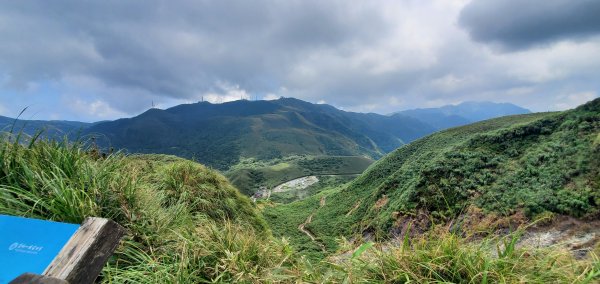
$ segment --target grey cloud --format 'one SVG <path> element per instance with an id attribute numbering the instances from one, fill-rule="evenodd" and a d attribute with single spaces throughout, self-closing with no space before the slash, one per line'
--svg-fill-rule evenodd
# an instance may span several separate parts
<path id="1" fill-rule="evenodd" d="M 252 92 L 266 92 L 272 89 L 273 82 L 281 81 L 288 68 L 314 50 L 324 47 L 331 48 L 356 39 L 363 40 L 362 35 L 379 34 L 382 29 L 373 10 L 365 9 L 351 14 L 342 2 L 308 1 L 266 1 L 185 1 L 181 2 L 163 1 L 66 1 L 10 2 L 0 13 L 0 17 L 6 19 L 9 25 L 0 34 L 14 45 L 0 47 L 1 64 L 14 86 L 41 79 L 58 79 L 71 73 L 96 77 L 109 86 L 124 88 L 140 88 L 152 93 L 179 98 L 190 97 L 197 93 L 211 90 L 218 81 L 232 82 Z"/>
<path id="2" fill-rule="evenodd" d="M 480 42 L 498 45 L 506 50 L 518 50 L 548 44 L 564 39 L 575 40 L 600 34 L 600 1 L 594 0 L 530 0 L 526 1 L 518 0 L 473 0 L 462 11 L 459 18 L 460 25 L 465 28 L 473 39 Z"/>
<path id="3" fill-rule="evenodd" d="M 163 0 L 129 1 L 112 0 L 94 1 L 5 1 L 0 10 L 0 95 L 20 93 L 20 99 L 2 100 L 2 106 L 9 109 L 35 92 L 35 85 L 50 82 L 54 89 L 46 96 L 63 97 L 66 102 L 77 100 L 76 109 L 97 101 L 110 107 L 109 113 L 136 114 L 146 109 L 153 101 L 162 106 L 194 100 L 206 93 L 223 94 L 225 86 L 234 86 L 254 97 L 269 94 L 292 96 L 314 102 L 322 100 L 340 107 L 387 113 L 412 107 L 427 106 L 431 101 L 439 104 L 467 100 L 486 99 L 504 101 L 503 91 L 523 87 L 555 98 L 556 85 L 569 85 L 565 93 L 600 90 L 600 85 L 586 79 L 600 76 L 600 61 L 576 65 L 564 72 L 563 62 L 556 62 L 546 69 L 566 74 L 559 81 L 539 84 L 508 73 L 507 67 L 531 64 L 508 58 L 511 54 L 489 53 L 482 45 L 473 43 L 461 30 L 452 25 L 460 8 L 447 1 L 404 1 L 392 0 L 349 2 L 344 0 L 168 1 Z M 530 45 L 592 32 L 568 33 L 549 28 L 541 35 L 530 28 L 528 33 L 517 34 L 521 27 L 534 25 L 541 13 L 550 19 L 546 27 L 554 27 L 565 12 L 562 1 L 548 0 L 541 10 L 532 14 L 530 4 L 520 3 L 520 10 L 490 1 L 474 1 L 463 10 L 459 21 L 477 40 L 526 49 Z M 535 110 L 536 96 L 529 94 L 508 99 Z M 435 85 L 443 78 L 463 80 L 454 87 L 445 89 Z M 582 0 L 570 14 L 598 5 L 586 0 Z M 586 53 L 591 58 L 599 58 L 595 49 L 600 43 L 592 41 Z M 42 106 L 49 101 L 42 90 L 35 96 Z M 53 112 L 60 112 L 61 102 L 55 102 Z M 556 57 L 551 54 L 537 57 L 541 60 Z M 87 121 L 96 118 L 80 114 Z M 569 59 L 571 54 L 558 54 Z M 80 119 L 74 114 L 68 119 Z"/>

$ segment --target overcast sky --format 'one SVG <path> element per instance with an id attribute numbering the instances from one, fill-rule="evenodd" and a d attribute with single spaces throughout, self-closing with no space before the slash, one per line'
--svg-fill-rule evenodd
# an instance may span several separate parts
<path id="1" fill-rule="evenodd" d="M 511 102 L 535 111 L 561 110 L 573 107 L 597 97 L 600 87 L 600 0 L 469 0 L 311 1 L 278 0 L 200 1 L 111 0 L 93 1 L 35 1 L 21 0 L 0 2 L 0 115 L 14 116 L 24 107 L 30 107 L 24 118 L 94 121 L 136 115 L 148 109 L 153 102 L 161 108 L 204 99 L 215 103 L 243 98 L 273 99 L 282 96 L 329 104 L 351 111 L 386 113 L 417 107 L 430 107 L 466 101 L 482 101 Z"/>

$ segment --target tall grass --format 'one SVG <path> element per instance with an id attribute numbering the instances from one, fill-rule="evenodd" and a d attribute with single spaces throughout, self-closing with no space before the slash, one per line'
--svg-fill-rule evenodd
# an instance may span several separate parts
<path id="1" fill-rule="evenodd" d="M 114 219 L 119 219 L 118 212 L 109 203 L 113 202 L 116 195 L 112 192 L 118 183 L 125 185 L 122 180 L 118 170 L 121 161 L 112 157 L 101 160 L 95 160 L 88 156 L 80 143 L 71 144 L 66 141 L 36 141 L 37 137 L 30 138 L 28 144 L 22 145 L 26 138 L 16 137 L 12 143 L 6 141 L 0 144 L 0 193 L 3 198 L 0 202 L 0 209 L 3 213 L 79 223 L 87 216 L 103 215 Z M 129 192 L 124 189 L 123 193 Z"/>
<path id="2" fill-rule="evenodd" d="M 350 283 L 596 283 L 600 278 L 600 263 L 595 255 L 587 262 L 574 260 L 569 253 L 554 247 L 542 249 L 518 248 L 515 245 L 521 234 L 515 233 L 501 237 L 489 238 L 479 242 L 469 242 L 463 237 L 454 234 L 437 231 L 433 231 L 423 236 L 405 240 L 396 246 L 374 248 L 366 253 L 332 265 L 345 274 L 344 281 Z"/>
<path id="3" fill-rule="evenodd" d="M 79 223 L 89 216 L 99 216 L 113 219 L 125 227 L 128 233 L 126 239 L 108 268 L 104 279 L 109 282 L 126 282 L 118 279 L 137 279 L 134 275 L 147 279 L 144 283 L 154 283 L 154 274 L 167 282 L 178 282 L 182 279 L 189 279 L 190 283 L 229 278 L 224 275 L 235 269 L 218 263 L 230 252 L 244 251 L 243 257 L 236 257 L 242 276 L 235 274 L 237 278 L 248 277 L 264 266 L 265 261 L 273 261 L 273 253 L 261 253 L 280 246 L 270 245 L 273 241 L 264 221 L 249 200 L 232 187 L 221 175 L 196 163 L 179 159 L 164 161 L 159 157 L 128 157 L 118 154 L 101 157 L 94 148 L 86 147 L 84 143 L 38 139 L 34 137 L 11 136 L 0 139 L 0 214 L 7 214 L 75 223 Z M 225 240 L 234 240 L 226 246 Z M 210 244 L 214 246 L 201 249 Z"/>
<path id="4" fill-rule="evenodd" d="M 107 283 L 425 283 L 429 282 L 482 283 L 546 282 L 589 283 L 600 280 L 600 265 L 597 257 L 587 261 L 575 261 L 566 252 L 555 250 L 529 250 L 515 248 L 513 239 L 489 239 L 479 243 L 472 243 L 457 235 L 435 232 L 411 239 L 406 238 L 398 245 L 365 244 L 354 250 L 346 244 L 350 254 L 339 253 L 320 262 L 311 261 L 294 251 L 285 240 L 277 240 L 272 237 L 261 216 L 246 197 L 240 195 L 222 176 L 203 166 L 176 158 L 161 156 L 126 157 L 117 153 L 103 157 L 83 143 L 12 137 L 0 139 L 0 213 L 78 223 L 88 216 L 99 216 L 114 219 L 126 228 L 127 236 L 103 271 L 100 281 Z"/>

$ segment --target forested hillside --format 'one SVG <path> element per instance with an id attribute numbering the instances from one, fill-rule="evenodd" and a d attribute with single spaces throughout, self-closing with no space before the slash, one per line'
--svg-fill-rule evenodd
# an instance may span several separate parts
<path id="1" fill-rule="evenodd" d="M 464 103 L 460 105 L 437 108 L 408 110 L 388 116 L 371 113 L 357 113 L 343 111 L 328 105 L 314 104 L 291 98 L 283 98 L 273 101 L 252 101 L 242 100 L 220 104 L 202 103 L 179 105 L 165 110 L 151 109 L 136 117 L 92 123 L 68 121 L 17 120 L 0 116 L 0 131 L 13 131 L 34 135 L 39 131 L 43 131 L 43 136 L 57 138 L 67 135 L 73 140 L 81 136 L 93 135 L 97 137 L 96 142 L 107 150 L 112 147 L 117 150 L 123 149 L 131 153 L 157 153 L 170 154 L 196 160 L 220 170 L 226 170 L 244 160 L 271 161 L 298 155 L 315 156 L 363 156 L 373 159 L 377 159 L 403 145 L 438 130 L 502 115 L 527 112 L 528 111 L 513 105 L 486 102 L 476 103 Z"/>
<path id="2" fill-rule="evenodd" d="M 444 223 L 474 211 L 497 216 L 523 216 L 527 221 L 548 213 L 577 217 L 597 218 L 600 206 L 600 98 L 572 110 L 555 113 L 543 113 L 503 117 L 439 132 L 402 147 L 373 164 L 369 169 L 350 184 L 302 201 L 268 208 L 265 214 L 278 235 L 291 235 L 302 249 L 317 251 L 321 250 L 295 229 L 311 214 L 311 222 L 304 227 L 316 235 L 330 251 L 337 248 L 335 237 L 365 234 L 385 238 L 406 232 L 409 225 L 419 231 L 425 230 L 434 223 Z M 323 199 L 332 201 L 320 207 Z"/>
<path id="3" fill-rule="evenodd" d="M 104 146 L 112 146 L 118 149 L 123 148 L 130 152 L 171 154 L 194 159 L 223 171 L 236 164 L 243 158 L 254 158 L 258 160 L 270 160 L 294 155 L 367 156 L 373 158 L 378 158 L 401 145 L 432 132 L 433 128 L 415 119 L 404 116 L 389 117 L 375 114 L 348 113 L 327 105 L 317 105 L 290 98 L 284 98 L 274 101 L 238 101 L 220 104 L 201 103 L 182 105 L 165 110 L 152 109 L 136 117 L 98 124 L 86 130 L 86 133 L 99 134 L 98 143 Z"/>

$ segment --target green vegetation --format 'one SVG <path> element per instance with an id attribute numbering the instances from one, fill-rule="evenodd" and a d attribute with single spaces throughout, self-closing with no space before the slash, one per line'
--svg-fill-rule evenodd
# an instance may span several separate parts
<path id="1" fill-rule="evenodd" d="M 0 213 L 78 223 L 88 216 L 112 218 L 126 228 L 127 236 L 103 271 L 100 281 L 107 283 L 204 283 L 211 282 L 244 283 L 408 283 L 444 282 L 465 283 L 563 282 L 594 283 L 600 280 L 600 264 L 596 246 L 587 259 L 575 261 L 568 251 L 555 247 L 537 249 L 517 246 L 521 230 L 499 238 L 493 234 L 483 238 L 469 228 L 475 221 L 475 212 L 507 219 L 509 225 L 517 215 L 531 221 L 537 216 L 553 214 L 589 218 L 600 215 L 600 139 L 600 103 L 599 99 L 571 111 L 505 117 L 441 132 L 406 145 L 372 165 L 355 180 L 340 186 L 341 179 L 335 178 L 289 196 L 278 196 L 278 201 L 288 202 L 302 195 L 304 199 L 285 204 L 262 201 L 257 203 L 263 213 L 220 174 L 195 162 L 165 155 L 100 155 L 97 149 L 83 144 L 6 134 L 0 138 Z M 293 159 L 280 159 L 271 163 L 251 161 L 245 166 L 257 167 L 267 180 L 267 173 L 302 169 L 343 171 L 355 167 L 358 162 L 338 163 L 351 158 L 304 157 Z M 233 170 L 244 170 L 243 163 Z M 390 241 L 391 234 L 401 237 Z"/>
<path id="2" fill-rule="evenodd" d="M 319 208 L 320 196 L 315 195 L 305 199 L 303 203 L 295 202 L 291 203 L 286 206 L 274 206 L 274 204 L 265 204 L 265 217 L 273 230 L 275 237 L 280 238 L 288 238 L 290 243 L 296 250 L 301 252 L 312 260 L 318 260 L 324 258 L 326 254 L 317 243 L 312 241 L 309 236 L 301 232 L 298 228 L 300 224 L 304 223 L 311 214 Z"/>
<path id="3" fill-rule="evenodd" d="M 265 222 L 250 201 L 229 184 L 223 176 L 196 163 L 172 157 L 162 156 L 143 156 L 125 157 L 117 154 L 102 159 L 94 149 L 85 150 L 82 144 L 51 141 L 8 141 L 5 137 L 0 144 L 0 213 L 76 223 L 80 223 L 86 216 L 99 216 L 114 219 L 128 230 L 126 239 L 109 265 L 104 271 L 104 281 L 109 282 L 173 283 L 178 282 L 197 283 L 215 279 L 230 281 L 237 278 L 250 280 L 261 275 L 259 270 L 265 267 L 277 267 L 285 254 L 285 246 L 277 244 L 271 237 Z"/>
<path id="4" fill-rule="evenodd" d="M 357 156 L 291 156 L 285 158 L 275 159 L 268 161 L 262 161 L 254 159 L 244 159 L 225 174 L 236 188 L 245 194 L 250 195 L 254 194 L 260 187 L 265 187 L 270 189 L 285 182 L 301 177 L 312 175 L 337 175 L 358 174 L 363 172 L 373 161 L 367 157 Z"/>
<path id="5" fill-rule="evenodd" d="M 432 127 L 418 120 L 401 115 L 391 116 L 345 112 L 326 105 L 318 105 L 291 98 L 284 98 L 273 101 L 238 101 L 219 104 L 201 103 L 181 105 L 166 110 L 152 109 L 136 117 L 95 124 L 85 130 L 85 134 L 92 134 L 98 136 L 98 144 L 107 148 L 111 146 L 118 149 L 125 149 L 132 153 L 158 153 L 174 155 L 195 160 L 219 170 L 226 171 L 245 159 L 253 159 L 257 161 L 267 161 L 301 155 L 314 156 L 365 156 L 375 160 L 397 147 L 434 131 Z"/>
<path id="6" fill-rule="evenodd" d="M 43 128 L 43 137 L 56 138 L 60 139 L 65 136 L 69 136 L 70 138 L 75 139 L 82 133 L 84 129 L 91 126 L 91 123 L 87 123 L 72 121 L 58 121 L 56 120 L 52 121 L 26 120 L 16 119 L 0 116 L 0 132 L 8 132 L 23 133 L 32 136 L 36 135 Z M 28 109 L 24 109 L 21 113 L 22 116 Z"/>
<path id="7" fill-rule="evenodd" d="M 394 234 L 406 235 L 409 224 L 413 224 L 417 232 L 427 231 L 433 223 L 443 224 L 458 219 L 465 223 L 469 220 L 468 212 L 482 210 L 486 214 L 502 217 L 522 214 L 531 221 L 537 215 L 548 212 L 573 216 L 593 218 L 599 214 L 600 204 L 600 145 L 596 142 L 600 128 L 600 98 L 574 110 L 558 113 L 544 113 L 504 117 L 436 133 L 402 147 L 375 163 L 363 174 L 348 185 L 322 193 L 329 200 L 336 200 L 314 210 L 316 200 L 312 198 L 271 208 L 267 207 L 264 212 L 276 235 L 293 235 L 292 229 L 305 221 L 298 219 L 299 212 L 305 211 L 314 212 L 313 219 L 305 228 L 324 241 L 330 253 L 338 248 L 331 240 L 340 236 L 351 237 L 357 234 L 373 235 L 377 239 L 385 239 Z M 298 249 L 308 245 L 299 239 L 299 243 L 291 243 Z"/>
<path id="8" fill-rule="evenodd" d="M 573 261 L 565 251 L 549 250 L 524 250 L 514 246 L 520 234 L 516 233 L 500 238 L 489 238 L 477 243 L 469 242 L 463 237 L 441 231 L 433 231 L 418 237 L 403 239 L 402 243 L 388 249 L 380 248 L 367 250 L 374 243 L 367 243 L 355 250 L 349 260 L 335 267 L 347 273 L 343 280 L 349 283 L 494 283 L 594 283 L 600 279 L 600 262 L 597 258 L 586 267 Z"/>
<path id="9" fill-rule="evenodd" d="M 489 239 L 480 243 L 473 243 L 455 235 L 434 233 L 406 240 L 399 246 L 388 249 L 367 243 L 354 250 L 350 244 L 340 243 L 340 254 L 321 262 L 312 261 L 298 254 L 287 244 L 272 237 L 262 218 L 247 197 L 240 194 L 219 174 L 196 163 L 169 156 L 158 155 L 126 156 L 115 154 L 103 157 L 94 149 L 81 144 L 31 139 L 27 141 L 4 137 L 0 142 L 0 213 L 79 223 L 87 216 L 99 216 L 114 219 L 126 228 L 127 236 L 103 271 L 100 281 L 106 283 L 336 283 L 476 282 L 487 283 L 506 282 L 567 282 L 590 283 L 599 279 L 600 267 L 597 260 L 575 262 L 568 253 L 550 250 L 525 250 L 514 247 L 512 241 Z M 307 199 L 308 203 L 293 202 L 290 207 L 311 204 L 313 211 L 323 207 L 320 197 L 332 194 L 325 191 Z M 307 217 L 299 214 L 298 219 Z"/>

